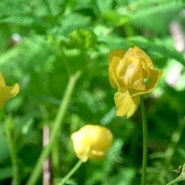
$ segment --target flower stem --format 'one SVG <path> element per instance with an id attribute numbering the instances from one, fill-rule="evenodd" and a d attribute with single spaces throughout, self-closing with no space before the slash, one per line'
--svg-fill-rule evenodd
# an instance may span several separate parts
<path id="1" fill-rule="evenodd" d="M 147 124 L 146 113 L 144 103 L 142 98 L 141 97 L 140 105 L 142 117 L 143 134 L 143 154 L 142 169 L 142 180 L 141 178 L 142 185 L 146 185 L 146 179 L 147 167 L 148 151 L 148 135 Z"/>
<path id="2" fill-rule="evenodd" d="M 82 157 L 81 159 L 80 157 L 80 159 L 76 164 L 68 173 L 62 180 L 58 185 L 64 185 L 69 178 L 77 171 L 82 164 L 82 163 L 86 161 L 86 159 L 88 156 L 88 155 L 92 148 L 91 147 L 87 149 L 87 150 Z"/>
<path id="3" fill-rule="evenodd" d="M 176 184 L 176 183 L 181 181 L 185 181 L 185 162 L 182 167 L 182 170 L 180 175 L 179 176 L 168 183 L 165 185 L 171 185 Z"/>
<path id="4" fill-rule="evenodd" d="M 15 142 L 13 136 L 14 132 L 14 128 L 11 117 L 8 117 L 7 121 L 6 122 L 6 132 L 8 143 L 9 148 L 10 152 L 11 159 L 12 163 L 12 183 L 10 184 L 14 185 L 18 185 L 19 183 L 19 170 L 17 156 L 17 151 Z"/>
<path id="5" fill-rule="evenodd" d="M 60 104 L 58 112 L 53 124 L 53 128 L 51 132 L 50 140 L 47 146 L 42 151 L 34 169 L 26 185 L 34 185 L 37 181 L 41 173 L 43 163 L 49 154 L 51 150 L 51 149 L 54 144 L 59 133 L 60 133 L 62 124 L 70 99 L 76 83 L 81 73 L 82 72 L 78 71 L 76 73 L 69 78 L 69 81 L 67 86 L 62 100 Z"/>
<path id="6" fill-rule="evenodd" d="M 58 185 L 64 185 L 69 178 L 77 171 L 83 162 L 81 159 L 80 159 L 76 164 L 68 173 L 62 180 Z"/>
<path id="7" fill-rule="evenodd" d="M 174 179 L 170 182 L 167 184 L 165 185 L 171 185 L 176 184 L 176 183 L 181 181 L 184 180 L 181 175 L 179 176 L 178 177 Z"/>

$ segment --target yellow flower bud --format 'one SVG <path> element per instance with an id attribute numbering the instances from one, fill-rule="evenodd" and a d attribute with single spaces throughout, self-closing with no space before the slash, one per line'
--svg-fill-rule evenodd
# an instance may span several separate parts
<path id="1" fill-rule="evenodd" d="M 0 72 L 0 109 L 2 108 L 7 100 L 15 96 L 16 96 L 19 91 L 19 85 L 17 83 L 12 86 L 7 86 L 5 83 L 5 81 L 3 76 Z"/>
<path id="2" fill-rule="evenodd" d="M 88 158 L 103 158 L 110 147 L 112 143 L 113 137 L 113 136 L 110 130 L 107 128 L 103 126 L 95 125 L 86 125 L 79 130 L 80 131 L 74 132 L 71 136 L 71 137 L 73 144 L 74 150 L 78 158 L 79 158 L 84 161 L 84 162 L 88 160 Z M 83 155 L 88 154 L 85 156 Z"/>
<path id="3" fill-rule="evenodd" d="M 116 92 L 114 98 L 116 106 L 117 112 L 117 116 L 121 116 L 125 115 L 128 117 L 132 116 L 136 110 L 139 104 L 140 100 L 140 95 L 145 94 L 152 91 L 156 86 L 162 74 L 162 71 L 154 69 L 154 66 L 151 59 L 144 51 L 139 48 L 135 46 L 134 48 L 130 48 L 126 51 L 122 50 L 117 50 L 110 53 L 110 59 L 108 71 L 109 78 L 112 88 L 118 88 L 118 92 Z"/>

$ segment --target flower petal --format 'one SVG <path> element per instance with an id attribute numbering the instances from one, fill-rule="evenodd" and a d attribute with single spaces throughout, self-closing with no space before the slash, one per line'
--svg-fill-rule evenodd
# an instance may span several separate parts
<path id="1" fill-rule="evenodd" d="M 117 112 L 117 116 L 122 116 L 126 115 L 127 117 L 128 118 L 133 115 L 137 108 L 139 104 L 140 98 L 141 97 L 137 96 L 131 97 L 128 91 L 127 91 L 123 93 L 119 91 L 115 93 L 114 99 L 116 106 Z"/>
<path id="2" fill-rule="evenodd" d="M 19 85 L 17 83 L 12 86 L 6 86 L 4 78 L 2 74 L 0 72 L 0 109 L 2 108 L 7 100 L 15 96 L 19 91 Z"/>
<path id="3" fill-rule="evenodd" d="M 163 72 L 162 70 L 151 70 L 150 72 L 150 76 L 148 82 L 146 84 L 146 88 L 145 92 L 147 93 L 152 91 L 157 85 L 161 76 Z"/>
<path id="4" fill-rule="evenodd" d="M 133 48 L 133 52 L 136 57 L 140 59 L 141 59 L 143 65 L 143 69 L 146 70 L 149 68 L 152 69 L 154 68 L 153 63 L 151 59 L 143 50 L 136 46 Z"/>
<path id="5" fill-rule="evenodd" d="M 124 79 L 125 85 L 131 89 L 142 90 L 146 89 L 145 88 L 145 84 L 143 82 L 143 76 L 142 78 L 143 72 L 142 65 L 141 65 L 139 60 L 136 58 L 132 58 L 133 62 L 129 62 L 131 63 L 128 65 L 124 75 Z"/>
<path id="6" fill-rule="evenodd" d="M 143 94 L 149 93 L 150 92 L 156 87 L 161 76 L 163 72 L 164 71 L 158 70 L 150 70 L 150 76 L 148 80 L 145 84 L 145 90 L 129 90 L 129 91 L 132 97 L 133 96 L 137 96 Z"/>
<path id="7" fill-rule="evenodd" d="M 119 87 L 118 78 L 117 79 L 116 69 L 119 64 L 125 53 L 125 51 L 123 50 L 117 50 L 110 53 L 110 58 L 108 70 L 109 81 L 110 81 L 112 87 L 115 88 Z"/>
<path id="8" fill-rule="evenodd" d="M 5 80 L 1 72 L 0 75 L 0 86 L 3 87 L 5 86 Z"/>

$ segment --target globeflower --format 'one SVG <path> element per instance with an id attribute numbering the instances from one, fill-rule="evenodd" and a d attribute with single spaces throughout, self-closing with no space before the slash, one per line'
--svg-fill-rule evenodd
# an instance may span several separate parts
<path id="1" fill-rule="evenodd" d="M 152 91 L 156 87 L 159 80 L 163 71 L 154 69 L 154 66 L 150 57 L 141 49 L 135 46 L 136 47 L 130 48 L 126 51 L 122 50 L 117 50 L 110 53 L 110 60 L 108 70 L 108 74 L 110 83 L 113 88 L 117 88 L 119 90 L 115 94 L 114 99 L 116 106 L 117 113 L 116 111 L 117 116 L 122 116 L 126 115 L 128 118 L 133 115 L 137 108 L 139 104 L 140 100 L 140 95 L 148 93 Z"/>
<path id="2" fill-rule="evenodd" d="M 83 127 L 78 131 L 73 133 L 71 136 L 71 137 L 73 144 L 74 150 L 78 158 L 85 162 L 89 159 L 87 158 L 102 158 L 106 155 L 105 154 L 111 146 L 113 138 L 113 136 L 110 130 L 107 128 L 103 126 L 95 125 L 88 124 Z"/>
<path id="3" fill-rule="evenodd" d="M 15 96 L 16 96 L 19 91 L 19 86 L 16 82 L 13 86 L 8 86 L 5 84 L 5 80 L 2 74 L 0 72 L 0 108 L 1 110 L 7 100 Z"/>

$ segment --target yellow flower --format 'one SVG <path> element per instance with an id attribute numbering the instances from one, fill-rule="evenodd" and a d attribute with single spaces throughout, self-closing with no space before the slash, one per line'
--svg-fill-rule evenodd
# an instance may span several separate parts
<path id="1" fill-rule="evenodd" d="M 73 144 L 74 150 L 78 158 L 79 158 L 84 161 L 84 162 L 88 160 L 88 158 L 103 158 L 110 147 L 112 143 L 113 137 L 113 136 L 110 130 L 107 128 L 103 126 L 95 125 L 86 125 L 79 130 L 80 131 L 74 132 L 71 136 L 71 137 Z M 85 156 L 83 155 L 88 154 Z M 89 151 L 88 153 L 86 152 Z"/>
<path id="2" fill-rule="evenodd" d="M 162 71 L 154 69 L 154 66 L 150 57 L 141 49 L 135 46 L 136 47 L 130 48 L 126 51 L 122 50 L 118 50 L 114 51 L 110 54 L 110 59 L 108 71 L 109 78 L 112 88 L 118 88 L 118 90 L 115 94 L 114 99 L 116 106 L 117 112 L 117 116 L 121 116 L 125 115 L 128 117 L 132 116 L 136 110 L 139 104 L 140 100 L 140 95 L 145 94 L 152 91 L 156 86 L 162 74 Z"/>
<path id="3" fill-rule="evenodd" d="M 12 86 L 7 86 L 5 83 L 5 81 L 3 76 L 0 72 L 0 109 L 2 108 L 7 100 L 15 96 L 19 91 L 19 85 L 17 83 Z"/>

